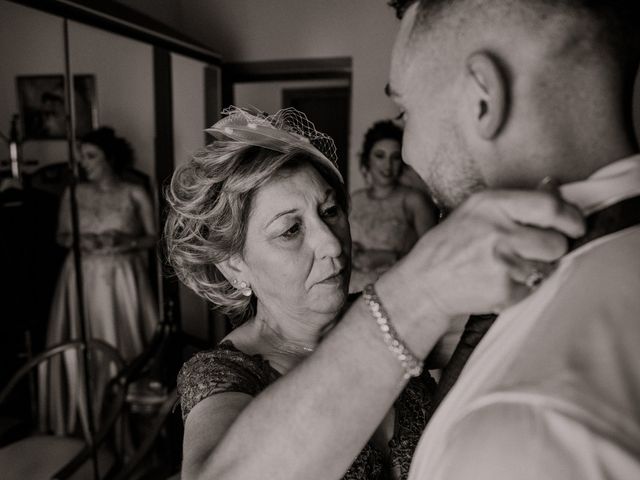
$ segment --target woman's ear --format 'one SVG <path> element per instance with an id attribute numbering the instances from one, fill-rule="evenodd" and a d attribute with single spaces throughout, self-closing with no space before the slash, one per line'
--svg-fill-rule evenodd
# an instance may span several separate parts
<path id="1" fill-rule="evenodd" d="M 234 280 L 248 282 L 247 273 L 247 265 L 238 253 L 223 261 L 215 264 L 216 268 L 222 273 L 229 282 L 233 284 Z"/>
<path id="2" fill-rule="evenodd" d="M 508 90 L 505 76 L 500 64 L 488 53 L 483 51 L 474 53 L 467 58 L 465 84 L 467 104 L 467 112 L 471 117 L 471 123 L 480 137 L 486 140 L 492 140 L 497 136 L 507 119 L 509 106 Z"/>

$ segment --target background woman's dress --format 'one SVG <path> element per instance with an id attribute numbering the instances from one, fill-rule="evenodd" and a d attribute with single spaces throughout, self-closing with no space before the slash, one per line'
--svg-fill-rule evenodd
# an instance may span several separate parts
<path id="1" fill-rule="evenodd" d="M 149 279 L 147 251 L 139 250 L 118 253 L 106 248 L 98 251 L 82 253 L 82 280 L 88 337 L 101 340 L 115 347 L 126 362 L 130 361 L 142 352 L 158 321 L 157 304 Z M 79 185 L 77 192 L 80 232 L 99 234 L 109 231 L 116 231 L 134 236 L 143 235 L 141 222 L 130 194 L 131 185 L 125 183 L 114 191 L 103 192 L 84 184 Z M 76 285 L 76 275 L 73 256 L 70 251 L 64 263 L 53 301 L 47 337 L 48 347 L 80 336 L 80 319 Z M 66 358 L 64 374 L 60 368 L 53 368 L 48 376 L 51 383 L 51 397 L 48 403 L 49 428 L 53 428 L 54 432 L 73 431 L 76 425 L 76 415 L 82 398 L 74 361 Z M 95 380 L 94 398 L 99 410 L 101 398 L 107 381 L 113 372 L 100 368 L 100 378 Z M 68 208 L 68 192 L 63 196 L 61 208 Z M 59 391 L 65 380 L 67 388 Z"/>
<path id="2" fill-rule="evenodd" d="M 401 256 L 407 253 L 416 242 L 418 237 L 404 204 L 405 198 L 404 189 L 400 189 L 389 197 L 382 199 L 372 198 L 365 188 L 352 194 L 351 205 L 350 222 L 353 242 L 358 242 L 364 249 L 373 249 L 395 251 Z M 369 283 L 373 282 L 392 265 L 388 264 L 369 271 L 362 271 L 353 267 L 349 288 L 350 292 L 359 292 Z"/>

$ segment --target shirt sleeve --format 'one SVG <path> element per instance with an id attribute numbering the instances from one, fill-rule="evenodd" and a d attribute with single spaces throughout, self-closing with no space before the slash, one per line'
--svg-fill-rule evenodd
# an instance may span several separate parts
<path id="1" fill-rule="evenodd" d="M 515 480 L 620 479 L 640 478 L 640 461 L 627 447 L 588 427 L 574 418 L 552 409 L 537 409 L 528 404 L 506 403 L 497 403 L 475 410 L 459 423 L 455 429 L 436 475 L 431 477 L 440 480 Z"/>

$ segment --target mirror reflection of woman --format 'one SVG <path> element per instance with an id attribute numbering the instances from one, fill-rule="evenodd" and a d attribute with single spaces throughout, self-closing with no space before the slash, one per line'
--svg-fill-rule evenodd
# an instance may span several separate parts
<path id="1" fill-rule="evenodd" d="M 408 252 L 423 233 L 436 224 L 438 217 L 437 210 L 424 192 L 401 183 L 400 179 L 405 166 L 402 160 L 402 129 L 390 121 L 381 121 L 374 124 L 366 133 L 361 155 L 361 170 L 367 182 L 366 187 L 353 193 L 350 217 L 353 245 L 353 269 L 350 287 L 351 292 L 361 291 L 365 285 L 374 281 L 386 270 Z"/>
<path id="2" fill-rule="evenodd" d="M 103 127 L 88 133 L 80 139 L 80 165 L 87 180 L 78 184 L 76 190 L 78 210 L 80 247 L 82 252 L 82 277 L 86 323 L 89 337 L 102 340 L 115 347 L 126 361 L 130 361 L 142 352 L 157 323 L 157 307 L 149 278 L 147 252 L 157 241 L 152 202 L 144 187 L 124 180 L 121 175 L 133 162 L 133 152 L 127 141 L 117 136 L 111 128 Z M 79 337 L 80 322 L 73 255 L 69 254 L 62 269 L 52 305 L 46 343 L 52 345 Z M 72 238 L 69 190 L 64 193 L 60 206 L 57 239 L 60 244 L 68 248 L 72 247 Z M 62 409 L 54 401 L 49 403 L 50 416 L 56 419 L 56 432 L 64 429 Z M 78 380 L 72 372 L 68 379 L 69 392 Z M 52 388 L 56 388 L 61 380 L 55 374 L 51 376 Z M 66 425 L 73 425 L 74 417 L 72 413 Z M 99 400 L 100 391 L 94 397 Z"/>

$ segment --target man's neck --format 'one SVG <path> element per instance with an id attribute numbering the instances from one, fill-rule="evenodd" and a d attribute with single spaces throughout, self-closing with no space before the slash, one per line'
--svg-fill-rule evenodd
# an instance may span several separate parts
<path id="1" fill-rule="evenodd" d="M 621 159 L 631 156 L 639 152 L 633 129 L 624 127 L 614 122 L 608 125 L 603 122 L 583 128 L 576 125 L 567 128 L 557 134 L 554 142 L 548 142 L 549 149 L 544 149 L 542 154 L 546 158 L 541 159 L 529 180 L 532 188 L 537 186 L 544 177 L 551 177 L 561 184 L 570 183 L 587 179 L 597 171 L 609 164 Z M 542 145 L 544 141 L 540 141 L 537 145 Z"/>

